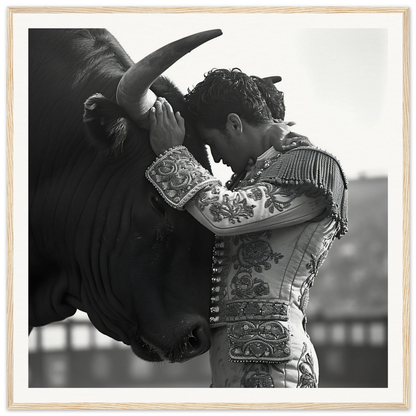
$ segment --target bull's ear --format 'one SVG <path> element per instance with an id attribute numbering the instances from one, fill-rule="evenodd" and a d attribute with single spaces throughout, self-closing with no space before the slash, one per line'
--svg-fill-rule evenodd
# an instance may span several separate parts
<path id="1" fill-rule="evenodd" d="M 123 144 L 127 137 L 130 123 L 127 115 L 119 105 L 109 100 L 101 94 L 94 94 L 85 101 L 84 106 L 84 111 L 83 120 L 85 124 L 88 138 L 92 144 L 100 150 L 103 154 L 116 156 L 123 151 Z"/>

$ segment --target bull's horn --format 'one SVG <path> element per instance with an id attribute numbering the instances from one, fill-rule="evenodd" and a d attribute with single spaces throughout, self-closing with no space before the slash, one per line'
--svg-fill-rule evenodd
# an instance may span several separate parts
<path id="1" fill-rule="evenodd" d="M 117 103 L 123 107 L 134 121 L 142 127 L 149 129 L 149 110 L 154 104 L 157 98 L 153 92 L 149 89 L 155 80 L 167 69 L 186 54 L 206 42 L 223 34 L 220 29 L 216 29 L 197 33 L 170 43 L 150 54 L 131 67 L 123 76 L 118 85 L 116 95 Z"/>
<path id="2" fill-rule="evenodd" d="M 266 77 L 262 78 L 263 80 L 267 82 L 271 82 L 273 84 L 280 82 L 283 79 L 279 76 L 269 76 L 271 77 Z"/>

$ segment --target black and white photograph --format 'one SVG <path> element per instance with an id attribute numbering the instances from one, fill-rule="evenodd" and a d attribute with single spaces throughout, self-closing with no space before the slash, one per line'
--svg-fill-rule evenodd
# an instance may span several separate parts
<path id="1" fill-rule="evenodd" d="M 190 408 L 236 408 L 231 405 L 275 409 L 302 403 L 380 407 L 387 403 L 403 407 L 406 356 L 404 311 L 406 276 L 404 227 L 408 139 L 404 113 L 406 109 L 406 8 L 330 12 L 281 8 L 137 8 L 76 12 L 70 9 L 26 12 L 17 8 L 9 15 L 13 44 L 13 125 L 12 210 L 13 250 L 13 304 L 10 328 L 13 333 L 13 401 L 8 408 L 38 407 L 89 408 L 88 403 L 118 408 L 151 408 L 152 404 Z M 285 388 L 285 400 L 271 394 L 270 388 Z"/>

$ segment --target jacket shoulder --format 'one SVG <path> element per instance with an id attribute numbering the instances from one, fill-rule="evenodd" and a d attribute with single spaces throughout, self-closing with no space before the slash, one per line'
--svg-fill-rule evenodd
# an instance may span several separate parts
<path id="1" fill-rule="evenodd" d="M 339 224 L 340 228 L 338 238 L 347 232 L 348 183 L 346 176 L 339 161 L 330 153 L 315 147 L 299 147 L 281 155 L 268 169 L 263 172 L 262 179 L 264 181 L 287 187 L 301 187 L 305 193 L 325 198 L 328 208 L 325 213 L 315 220 L 320 220 L 331 215 Z"/>

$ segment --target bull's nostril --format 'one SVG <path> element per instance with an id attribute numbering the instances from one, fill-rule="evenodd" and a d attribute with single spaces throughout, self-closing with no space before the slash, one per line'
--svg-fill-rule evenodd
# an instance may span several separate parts
<path id="1" fill-rule="evenodd" d="M 208 350 L 210 346 L 210 342 L 209 337 L 206 333 L 202 327 L 198 326 L 191 330 L 187 339 L 186 351 L 184 351 L 184 355 L 188 358 L 194 357 L 204 353 Z"/>
<path id="2" fill-rule="evenodd" d="M 193 331 L 192 330 L 188 339 L 188 343 L 193 350 L 197 350 L 200 344 L 200 342 L 198 338 L 198 333 L 197 333 L 199 328 L 195 328 Z"/>

